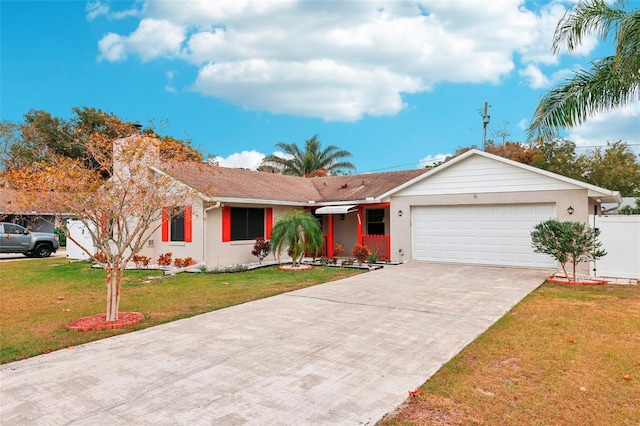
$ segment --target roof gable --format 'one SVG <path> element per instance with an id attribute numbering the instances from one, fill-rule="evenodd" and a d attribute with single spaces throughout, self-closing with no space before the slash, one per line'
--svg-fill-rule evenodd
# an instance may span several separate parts
<path id="1" fill-rule="evenodd" d="M 432 170 L 428 173 L 398 188 L 392 195 L 414 195 L 454 193 L 477 193 L 532 191 L 544 191 L 574 189 L 587 189 L 589 196 L 595 196 L 615 202 L 619 199 L 619 193 L 573 179 L 478 150 L 472 150 Z"/>

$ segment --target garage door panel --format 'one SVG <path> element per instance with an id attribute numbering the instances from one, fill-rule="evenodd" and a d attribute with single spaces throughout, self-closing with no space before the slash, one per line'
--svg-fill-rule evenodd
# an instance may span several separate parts
<path id="1" fill-rule="evenodd" d="M 531 245 L 530 233 L 535 225 L 539 222 L 556 217 L 555 204 L 515 204 L 509 205 L 465 206 L 422 206 L 412 208 L 413 240 L 413 260 L 423 260 L 515 266 L 542 267 L 555 267 L 556 263 L 551 257 L 535 253 Z"/>

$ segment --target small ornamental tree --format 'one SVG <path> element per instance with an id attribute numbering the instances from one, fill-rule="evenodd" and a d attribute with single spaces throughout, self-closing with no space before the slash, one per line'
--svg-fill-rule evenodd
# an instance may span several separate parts
<path id="1" fill-rule="evenodd" d="M 257 237 L 251 253 L 251 254 L 257 257 L 260 264 L 265 257 L 269 254 L 271 246 L 269 241 L 261 237 Z"/>
<path id="2" fill-rule="evenodd" d="M 308 253 L 318 254 L 324 245 L 324 241 L 321 228 L 316 218 L 311 214 L 301 210 L 293 209 L 282 214 L 278 219 L 272 230 L 271 237 L 271 250 L 279 260 L 282 251 L 287 247 L 287 253 L 291 256 L 293 267 L 297 267 L 305 254 Z"/>
<path id="3" fill-rule="evenodd" d="M 582 222 L 574 222 L 570 221 L 562 222 L 552 219 L 536 225 L 531 233 L 532 245 L 537 253 L 543 253 L 551 256 L 561 264 L 565 277 L 568 277 L 566 266 L 567 262 L 572 264 L 572 275 L 574 282 L 576 279 L 576 267 L 578 263 L 592 261 L 601 258 L 607 254 L 605 250 L 601 249 L 602 243 L 597 239 L 599 232 L 591 228 L 586 224 Z"/>
<path id="4" fill-rule="evenodd" d="M 84 134 L 77 142 L 90 154 L 95 165 L 89 169 L 79 160 L 61 156 L 46 163 L 33 163 L 30 167 L 8 171 L 2 174 L 2 182 L 23 194 L 23 203 L 45 192 L 52 211 L 74 215 L 85 226 L 99 255 L 92 257 L 105 269 L 107 294 L 106 319 L 110 323 L 118 320 L 122 279 L 128 263 L 145 247 L 155 231 L 162 226 L 162 211 L 164 206 L 185 206 L 191 195 L 188 189 L 177 185 L 169 176 L 157 172 L 152 168 L 158 160 L 158 140 L 137 135 L 115 141 L 103 133 Z M 91 247 L 84 247 L 80 242 L 73 240 L 84 251 L 91 255 Z M 72 239 L 65 224 L 63 228 L 68 238 Z M 179 214 L 181 209 L 171 209 L 173 214 Z M 114 149 L 105 149 L 112 144 Z"/>

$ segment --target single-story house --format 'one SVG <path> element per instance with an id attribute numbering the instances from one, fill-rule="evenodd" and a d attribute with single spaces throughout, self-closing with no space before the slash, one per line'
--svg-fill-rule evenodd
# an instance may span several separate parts
<path id="1" fill-rule="evenodd" d="M 182 215 L 164 221 L 142 254 L 156 260 L 161 253 L 172 252 L 174 258 L 190 257 L 210 268 L 218 268 L 257 261 L 251 253 L 256 237 L 269 238 L 272 227 L 282 213 L 289 209 L 303 209 L 317 216 L 325 236 L 325 255 L 331 256 L 336 245 L 341 244 L 348 256 L 355 243 L 366 245 L 381 258 L 396 261 L 431 261 L 529 267 L 557 267 L 555 261 L 548 256 L 533 252 L 530 235 L 535 224 L 550 218 L 588 222 L 588 214 L 599 214 L 602 203 L 620 203 L 619 193 L 476 150 L 472 150 L 436 168 L 337 176 L 307 178 L 220 167 L 197 163 L 160 163 L 153 169 L 158 173 L 164 173 L 193 189 L 197 194 Z"/>
<path id="2" fill-rule="evenodd" d="M 6 188 L 0 188 L 0 221 L 5 222 L 15 223 L 33 231 L 42 232 L 53 232 L 58 225 L 60 220 L 57 214 L 53 211 L 47 201 L 46 195 L 26 199 L 23 195 L 14 190 Z"/>

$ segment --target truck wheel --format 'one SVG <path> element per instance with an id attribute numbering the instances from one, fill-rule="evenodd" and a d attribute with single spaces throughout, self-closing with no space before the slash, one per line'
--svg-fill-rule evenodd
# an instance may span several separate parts
<path id="1" fill-rule="evenodd" d="M 52 254 L 52 250 L 50 246 L 48 244 L 42 243 L 36 246 L 34 250 L 35 257 L 41 258 L 48 257 Z"/>

